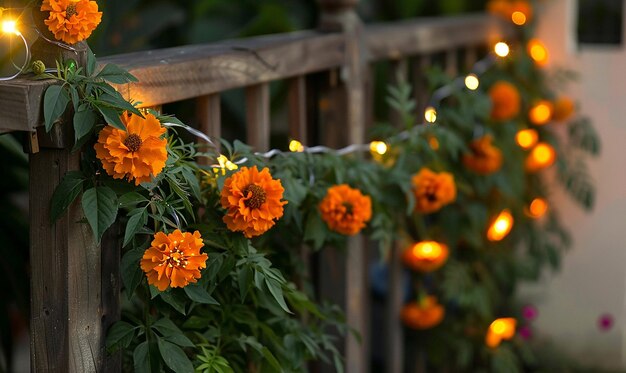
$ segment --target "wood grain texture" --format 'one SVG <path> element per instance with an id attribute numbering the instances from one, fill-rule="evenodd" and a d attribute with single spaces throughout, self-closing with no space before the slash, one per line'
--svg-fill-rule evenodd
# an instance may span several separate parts
<path id="1" fill-rule="evenodd" d="M 481 13 L 453 17 L 437 18 L 419 18 L 386 24 L 377 24 L 366 27 L 366 38 L 371 60 L 396 59 L 406 56 L 434 53 L 462 47 L 468 45 L 477 45 L 494 42 L 502 38 L 512 36 L 515 30 L 509 25 L 496 17 Z"/>
<path id="2" fill-rule="evenodd" d="M 265 36 L 206 45 L 198 45 L 127 54 L 103 59 L 102 63 L 115 63 L 130 70 L 140 81 L 118 89 L 126 96 L 132 97 L 146 105 L 163 104 L 223 91 L 328 69 L 340 65 L 343 61 L 344 53 L 343 49 L 344 45 L 342 36 L 333 34 L 328 35 L 310 31 L 304 31 L 286 34 Z"/>
<path id="3" fill-rule="evenodd" d="M 43 111 L 42 107 L 43 97 L 46 88 L 55 82 L 51 80 L 35 81 L 22 78 L 0 83 L 0 131 L 4 132 L 17 131 L 26 131 L 31 132 L 37 127 L 43 124 Z"/>
<path id="4" fill-rule="evenodd" d="M 219 93 L 217 93 L 201 96 L 196 99 L 196 116 L 198 120 L 198 129 L 202 132 L 210 137 L 213 140 L 218 152 L 220 148 L 221 128 L 221 108 L 220 103 L 221 101 Z M 205 165 L 208 164 L 208 158 L 203 157 L 199 158 L 199 162 Z M 200 143 L 207 143 L 200 138 L 196 139 Z"/>
<path id="5" fill-rule="evenodd" d="M 265 151 L 269 150 L 270 144 L 270 99 L 269 84 L 265 83 L 248 87 L 245 92 L 246 100 L 246 116 L 247 138 L 247 143 L 253 147 L 256 151 Z"/>
<path id="6" fill-rule="evenodd" d="M 289 135 L 290 139 L 295 139 L 299 141 L 304 145 L 308 145 L 307 116 L 307 96 L 306 77 L 302 75 L 288 79 L 288 107 Z"/>
<path id="7" fill-rule="evenodd" d="M 101 317 L 101 273 L 100 250 L 94 239 L 89 227 L 84 223 L 84 217 L 79 203 L 75 202 L 54 225 L 50 225 L 49 214 L 50 201 L 55 188 L 67 171 L 78 169 L 79 154 L 70 154 L 68 150 L 42 148 L 39 153 L 30 155 L 30 220 L 31 294 L 31 367 L 34 372 L 98 372 L 103 360 Z"/>

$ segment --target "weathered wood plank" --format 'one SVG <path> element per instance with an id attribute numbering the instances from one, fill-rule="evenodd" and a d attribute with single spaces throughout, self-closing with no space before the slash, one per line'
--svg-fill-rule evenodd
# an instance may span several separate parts
<path id="1" fill-rule="evenodd" d="M 306 146 L 308 143 L 307 116 L 306 76 L 301 75 L 288 80 L 288 110 L 289 132 L 289 137 L 292 139 L 296 139 Z"/>
<path id="2" fill-rule="evenodd" d="M 458 53 L 456 49 L 451 49 L 446 52 L 445 57 L 445 71 L 447 75 L 451 77 L 455 77 L 458 73 Z"/>
<path id="3" fill-rule="evenodd" d="M 396 59 L 406 56 L 422 54 L 429 54 L 470 45 L 477 45 L 503 37 L 512 36 L 515 30 L 499 18 L 485 14 L 481 13 L 452 17 L 439 17 L 419 18 L 386 24 L 374 24 L 366 28 L 366 38 L 371 60 Z"/>
<path id="4" fill-rule="evenodd" d="M 199 130 L 211 138 L 218 151 L 220 146 L 219 140 L 221 137 L 221 108 L 220 104 L 221 100 L 219 93 L 217 93 L 201 96 L 196 99 L 196 117 L 198 118 Z M 199 161 L 204 164 L 206 164 L 207 158 L 200 158 Z M 206 143 L 203 139 L 199 138 L 196 140 L 201 143 Z"/>
<path id="5" fill-rule="evenodd" d="M 35 81 L 20 78 L 0 84 L 0 132 L 21 131 L 26 131 L 31 132 L 38 126 L 43 124 L 43 114 L 42 107 L 43 95 L 46 88 L 55 81 L 49 80 Z"/>
<path id="6" fill-rule="evenodd" d="M 413 83 L 413 90 L 416 102 L 417 120 L 422 122 L 424 119 L 424 110 L 428 103 L 427 101 L 429 96 L 428 86 L 426 79 L 426 70 L 431 66 L 431 56 L 427 55 L 422 55 L 417 57 L 412 65 L 414 82 Z"/>
<path id="7" fill-rule="evenodd" d="M 61 178 L 69 169 L 78 165 L 77 155 L 70 157 L 68 152 L 61 150 L 44 150 L 30 156 L 30 254 L 31 276 L 31 372 L 68 372 L 70 351 L 67 292 L 68 284 L 68 242 L 71 222 L 67 213 L 55 225 L 51 226 L 49 216 L 50 199 Z"/>
<path id="8" fill-rule="evenodd" d="M 247 138 L 247 143 L 253 147 L 256 151 L 264 151 L 269 150 L 270 140 L 270 99 L 269 84 L 265 83 L 252 86 L 246 88 L 246 116 Z"/>
<path id="9" fill-rule="evenodd" d="M 198 45 L 127 54 L 103 59 L 102 63 L 115 63 L 129 70 L 139 79 L 139 83 L 133 83 L 121 89 L 123 93 L 146 105 L 167 103 L 227 90 L 324 70 L 341 65 L 344 57 L 344 42 L 341 35 L 333 34 L 322 34 L 311 31 L 302 31 L 288 34 L 265 36 L 206 45 Z"/>
<path id="10" fill-rule="evenodd" d="M 101 308 L 101 273 L 100 250 L 94 239 L 89 227 L 83 222 L 84 218 L 80 204 L 76 203 L 52 226 L 49 219 L 50 201 L 55 188 L 67 171 L 79 169 L 79 153 L 72 154 L 66 149 L 50 149 L 42 148 L 39 153 L 30 155 L 30 209 L 31 229 L 30 233 L 31 281 L 31 367 L 33 372 L 75 372 L 98 371 L 104 358 L 102 345 Z"/>

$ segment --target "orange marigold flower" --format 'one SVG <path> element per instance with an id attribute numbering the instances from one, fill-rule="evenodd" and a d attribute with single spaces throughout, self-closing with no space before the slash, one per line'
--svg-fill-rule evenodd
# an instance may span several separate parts
<path id="1" fill-rule="evenodd" d="M 575 103 L 570 98 L 566 97 L 559 97 L 553 104 L 553 119 L 558 122 L 566 121 L 570 118 L 575 111 Z"/>
<path id="2" fill-rule="evenodd" d="M 261 235 L 275 225 L 275 220 L 283 216 L 283 205 L 287 204 L 287 201 L 281 201 L 284 190 L 280 180 L 273 179 L 268 169 L 264 168 L 259 172 L 256 166 L 251 168 L 243 167 L 237 172 L 225 180 L 221 195 L 221 205 L 228 210 L 223 219 L 230 231 L 242 231 L 247 238 Z"/>
<path id="3" fill-rule="evenodd" d="M 441 323 L 445 315 L 445 310 L 443 306 L 439 304 L 436 297 L 432 296 L 428 296 L 417 302 L 412 302 L 403 306 L 401 313 L 401 321 L 407 326 L 413 329 L 422 330 L 431 328 Z"/>
<path id="4" fill-rule="evenodd" d="M 327 191 L 326 195 L 319 205 L 321 216 L 330 230 L 346 235 L 354 235 L 364 228 L 366 224 L 371 218 L 372 213 L 370 197 L 362 194 L 360 190 L 352 188 L 346 184 L 331 186 Z"/>
<path id="5" fill-rule="evenodd" d="M 167 131 L 153 114 L 145 114 L 145 118 L 125 113 L 120 117 L 126 127 L 127 131 L 120 130 L 111 126 L 107 126 L 101 130 L 98 140 L 95 145 L 96 155 L 102 162 L 104 168 L 107 173 L 117 179 L 125 178 L 130 181 L 134 179 L 135 185 L 151 181 L 151 177 L 159 174 L 164 167 L 167 159 L 167 140 L 159 138 Z"/>
<path id="6" fill-rule="evenodd" d="M 415 210 L 421 213 L 431 213 L 440 209 L 444 206 L 453 202 L 456 198 L 456 186 L 454 180 L 454 176 L 450 173 L 446 172 L 436 173 L 427 168 L 422 168 L 419 172 L 412 177 L 413 191 L 416 201 Z"/>
<path id="7" fill-rule="evenodd" d="M 487 135 L 471 142 L 469 146 L 471 153 L 464 155 L 462 159 L 464 166 L 477 173 L 484 175 L 490 174 L 496 172 L 501 168 L 503 160 L 502 152 L 496 147 L 491 144 L 493 139 L 491 135 Z"/>
<path id="8" fill-rule="evenodd" d="M 505 121 L 514 118 L 520 112 L 521 100 L 520 95 L 516 87 L 511 83 L 504 81 L 498 81 L 490 88 L 489 93 L 492 103 L 491 117 L 495 120 L 500 121 Z"/>
<path id="9" fill-rule="evenodd" d="M 84 0 L 43 0 L 41 11 L 46 12 L 50 12 L 48 18 L 44 21 L 56 39 L 68 44 L 74 44 L 88 38 L 101 21 L 102 13 L 98 11 L 98 5 L 96 1 Z"/>
<path id="10" fill-rule="evenodd" d="M 150 247 L 145 252 L 140 264 L 142 269 L 146 274 L 149 284 L 156 286 L 161 291 L 166 290 L 169 286 L 174 287 L 184 287 L 191 283 L 195 283 L 201 276 L 200 269 L 206 268 L 206 261 L 209 256 L 205 253 L 200 253 L 200 250 L 204 245 L 201 235 L 197 230 L 192 234 L 188 232 L 183 233 L 177 229 L 172 233 L 167 235 L 162 232 L 156 233 Z"/>

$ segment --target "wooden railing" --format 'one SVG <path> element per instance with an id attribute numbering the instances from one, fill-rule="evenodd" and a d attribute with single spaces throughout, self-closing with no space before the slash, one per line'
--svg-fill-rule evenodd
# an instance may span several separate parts
<path id="1" fill-rule="evenodd" d="M 383 60 L 391 61 L 390 82 L 399 74 L 406 77 L 411 68 L 418 109 L 425 106 L 426 93 L 423 72 L 431 63 L 431 55 L 443 55 L 444 69 L 451 75 L 474 63 L 480 50 L 496 40 L 511 37 L 511 30 L 494 18 L 481 14 L 456 17 L 415 19 L 388 24 L 362 25 L 354 10 L 357 0 L 318 0 L 322 11 L 319 30 L 292 33 L 126 54 L 101 59 L 100 63 L 115 63 L 127 69 L 138 78 L 139 82 L 117 87 L 122 94 L 149 107 L 195 98 L 199 128 L 210 136 L 219 137 L 221 133 L 220 93 L 235 88 L 245 88 L 247 134 L 241 138 L 258 150 L 267 150 L 270 146 L 271 121 L 269 86 L 271 81 L 288 80 L 289 137 L 313 146 L 307 134 L 316 133 L 321 142 L 332 147 L 364 142 L 366 126 L 373 118 L 371 101 L 373 86 L 370 65 Z M 51 82 L 18 79 L 0 84 L 0 132 L 24 131 L 31 154 L 30 189 L 32 319 L 31 324 L 31 371 L 78 372 L 91 371 L 112 372 L 120 370 L 119 360 L 106 356 L 103 346 L 103 336 L 108 326 L 119 317 L 119 245 L 115 242 L 117 232 L 108 232 L 101 247 L 93 245 L 82 224 L 76 224 L 78 209 L 74 208 L 51 227 L 48 217 L 50 195 L 66 171 L 78 168 L 78 156 L 69 152 L 63 131 L 45 135 L 42 130 L 42 94 Z M 368 285 L 366 281 L 368 257 L 362 237 L 351 239 L 346 256 L 329 249 L 321 253 L 317 284 L 320 295 L 344 305 L 350 325 L 362 333 L 362 344 L 351 336 L 345 341 L 346 372 L 368 372 L 369 354 Z M 401 267 L 398 248 L 394 248 L 390 259 L 386 323 L 375 329 L 385 341 L 388 373 L 403 372 L 403 337 L 398 315 L 402 302 Z"/>

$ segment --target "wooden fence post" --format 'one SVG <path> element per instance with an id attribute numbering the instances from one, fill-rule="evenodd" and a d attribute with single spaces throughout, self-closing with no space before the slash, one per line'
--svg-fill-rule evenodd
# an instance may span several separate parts
<path id="1" fill-rule="evenodd" d="M 335 113 L 334 123 L 322 123 L 323 126 L 337 126 L 340 132 L 343 127 L 347 130 L 346 142 L 350 144 L 363 143 L 366 122 L 365 105 L 366 92 L 365 85 L 368 62 L 363 38 L 364 36 L 363 26 L 355 10 L 358 0 L 317 0 L 321 10 L 319 27 L 323 31 L 335 31 L 342 32 L 345 38 L 345 61 L 339 73 L 339 79 L 342 86 L 331 83 L 329 96 L 339 93 L 343 95 L 342 99 L 327 99 L 325 103 L 327 112 Z M 345 310 L 348 324 L 362 336 L 360 342 L 352 335 L 347 335 L 345 343 L 346 371 L 364 373 L 369 372 L 369 313 L 366 246 L 362 236 L 358 235 L 349 240 L 344 267 L 340 269 L 340 273 L 345 272 Z M 327 138 L 326 143 L 333 146 L 344 145 L 341 140 Z M 342 113 L 343 119 L 339 124 L 337 113 Z M 328 251 L 336 257 L 338 253 Z M 321 121 L 324 122 L 324 114 Z"/>
<path id="2" fill-rule="evenodd" d="M 73 203 L 54 225 L 50 219 L 50 203 L 53 192 L 68 171 L 78 170 L 80 166 L 80 152 L 71 153 L 72 136 L 71 121 L 66 119 L 55 124 L 56 129 L 49 134 L 39 130 L 30 142 L 35 142 L 30 157 L 30 251 L 31 271 L 31 372 L 116 372 L 121 370 L 120 360 L 114 358 L 107 360 L 104 344 L 105 329 L 119 318 L 119 245 L 109 245 L 110 252 L 103 261 L 100 248 L 86 222 L 79 202 Z M 66 54 L 64 58 L 74 58 L 80 65 L 85 62 L 86 48 L 77 53 Z M 115 234 L 107 234 L 110 243 L 117 238 Z M 103 299 L 101 294 L 106 294 L 107 298 Z"/>

